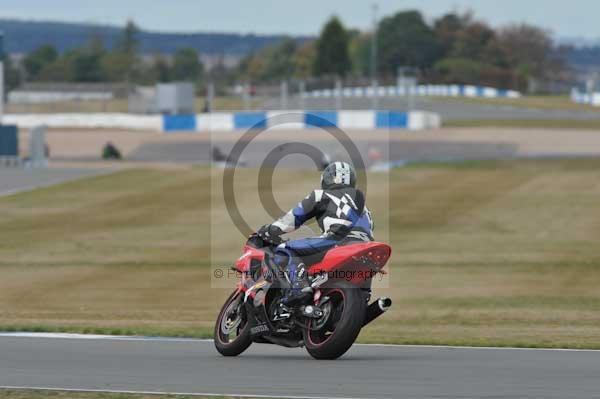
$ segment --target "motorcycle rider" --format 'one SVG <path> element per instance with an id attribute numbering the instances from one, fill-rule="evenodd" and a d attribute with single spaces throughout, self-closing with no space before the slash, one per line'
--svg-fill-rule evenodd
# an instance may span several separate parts
<path id="1" fill-rule="evenodd" d="M 293 306 L 311 298 L 313 290 L 308 283 L 308 278 L 303 260 L 312 263 L 318 262 L 328 250 L 335 246 L 367 241 L 373 241 L 373 224 L 370 212 L 365 205 L 365 196 L 356 186 L 356 173 L 351 164 L 344 162 L 333 162 L 324 169 L 321 178 L 321 188 L 313 191 L 294 208 L 275 222 L 261 227 L 257 233 L 264 240 L 275 243 L 282 234 L 292 232 L 314 217 L 322 232 L 322 236 L 290 241 L 279 245 L 275 253 L 275 261 L 278 265 L 287 267 L 287 274 L 291 287 L 282 300 L 282 305 Z"/>

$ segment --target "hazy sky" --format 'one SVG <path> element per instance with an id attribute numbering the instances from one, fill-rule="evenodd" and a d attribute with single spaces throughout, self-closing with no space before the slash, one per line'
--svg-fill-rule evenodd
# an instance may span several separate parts
<path id="1" fill-rule="evenodd" d="M 473 9 L 477 16 L 494 25 L 526 21 L 548 28 L 561 37 L 579 36 L 589 38 L 600 38 L 600 1 L 596 0 L 388 0 L 369 1 L 349 0 L 218 0 L 214 1 L 190 0 L 0 0 L 0 17 L 15 17 L 27 19 L 101 23 L 108 24 L 123 24 L 126 19 L 132 18 L 145 29 L 168 31 L 214 31 L 268 33 L 316 34 L 324 21 L 332 14 L 338 14 L 348 26 L 362 28 L 369 26 L 371 18 L 371 4 L 378 3 L 380 16 L 400 9 L 413 8 L 421 9 L 429 19 L 451 10 Z"/>

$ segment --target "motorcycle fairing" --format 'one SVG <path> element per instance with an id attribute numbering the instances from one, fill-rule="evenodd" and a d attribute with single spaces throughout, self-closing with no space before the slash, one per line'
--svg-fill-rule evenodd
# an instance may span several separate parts
<path id="1" fill-rule="evenodd" d="M 260 263 L 264 260 L 265 254 L 263 250 L 255 248 L 249 245 L 245 245 L 243 255 L 239 258 L 237 260 L 235 264 L 235 269 L 242 273 L 247 273 L 251 271 L 252 261 L 256 261 Z"/>
<path id="2" fill-rule="evenodd" d="M 366 242 L 334 247 L 327 252 L 321 261 L 315 264 L 311 265 L 308 271 L 310 275 L 314 275 L 324 273 L 349 281 L 356 285 L 363 284 L 368 276 L 372 277 L 383 269 L 391 254 L 391 247 L 386 244 L 375 242 Z M 263 263 L 265 256 L 265 251 L 249 245 L 245 245 L 243 255 L 235 262 L 235 269 L 248 277 L 252 269 L 253 265 L 257 266 Z M 244 291 L 250 287 L 243 287 L 239 287 Z M 349 279 L 349 275 L 354 277 Z"/>

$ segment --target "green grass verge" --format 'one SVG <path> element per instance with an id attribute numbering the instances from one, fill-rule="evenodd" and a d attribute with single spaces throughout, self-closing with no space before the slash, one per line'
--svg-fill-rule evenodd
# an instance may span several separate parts
<path id="1" fill-rule="evenodd" d="M 359 342 L 534 347 L 600 348 L 597 327 L 600 323 L 600 227 L 600 159 L 562 159 L 548 160 L 486 161 L 413 165 L 385 174 L 369 174 L 369 205 L 377 219 L 377 238 L 393 245 L 389 280 L 375 289 L 375 295 L 392 297 L 395 303 L 391 310 L 363 331 Z M 229 224 L 227 213 L 217 200 L 209 207 L 213 188 L 219 193 L 220 172 L 206 169 L 130 170 L 0 198 L 0 329 L 12 331 L 41 331 L 210 338 L 216 314 L 236 281 L 215 288 L 209 265 L 227 265 L 239 255 L 242 239 Z M 314 172 L 287 171 L 275 176 L 278 203 L 291 205 L 312 188 L 318 176 Z M 270 218 L 256 208 L 256 170 L 240 170 L 236 188 L 245 194 L 238 197 L 240 210 L 249 210 L 249 223 L 257 226 Z"/>
<path id="2" fill-rule="evenodd" d="M 73 112 L 80 113 L 85 112 L 92 113 L 115 112 L 128 113 L 128 99 L 112 99 L 107 101 L 99 101 L 95 100 L 87 101 L 66 101 L 54 103 L 26 104 L 7 104 L 7 113 L 56 113 Z M 246 105 L 240 96 L 216 96 L 213 102 L 213 111 L 236 111 L 243 110 Z M 259 109 L 264 99 L 258 98 L 251 98 L 248 104 L 251 109 Z M 195 109 L 198 113 L 202 112 L 205 105 L 205 98 L 196 98 L 195 103 Z"/>
<path id="3" fill-rule="evenodd" d="M 172 328 L 150 327 L 127 327 L 119 328 L 84 326 L 64 326 L 27 324 L 23 325 L 6 325 L 0 324 L 0 331 L 7 332 L 59 333 L 88 334 L 100 335 L 131 336 L 158 337 L 193 338 L 202 339 L 213 338 L 213 332 L 212 328 L 205 327 L 191 328 Z"/>
<path id="4" fill-rule="evenodd" d="M 101 392 L 71 391 L 50 390 L 12 389 L 0 389 L 0 399 L 210 399 L 235 399 L 235 397 L 223 396 L 212 396 L 208 397 L 204 396 L 176 395 L 146 394 L 117 393 Z"/>
<path id="5" fill-rule="evenodd" d="M 572 101 L 568 95 L 527 95 L 520 98 L 469 98 L 465 97 L 459 98 L 445 98 L 446 101 L 458 102 L 471 104 L 503 106 L 522 108 L 529 108 L 549 110 L 581 110 L 596 111 L 600 112 L 600 108 L 584 104 L 579 104 Z"/>
<path id="6" fill-rule="evenodd" d="M 443 121 L 443 127 L 495 127 L 518 128 L 537 128 L 560 129 L 575 129 L 596 130 L 600 130 L 600 118 L 597 120 L 575 120 L 559 119 L 555 120 L 551 119 L 544 120 L 532 119 L 506 119 L 472 120 L 455 120 Z"/>
<path id="7" fill-rule="evenodd" d="M 420 345 L 437 346 L 493 347 L 516 348 L 548 348 L 583 349 L 600 350 L 600 344 L 564 342 L 540 339 L 532 340 L 490 339 L 485 337 L 460 339 L 462 338 L 449 339 L 442 337 L 436 339 L 430 338 L 403 337 L 393 336 L 376 338 L 364 333 L 357 339 L 357 343 L 368 344 Z M 10 326 L 4 326 L 0 324 L 0 332 L 15 333 L 19 332 L 36 333 L 62 333 L 146 337 L 182 338 L 199 339 L 213 339 L 213 328 L 185 329 L 136 328 L 127 328 L 119 329 L 95 327 L 63 327 L 36 325 Z M 386 322 L 382 319 L 378 321 Z"/>

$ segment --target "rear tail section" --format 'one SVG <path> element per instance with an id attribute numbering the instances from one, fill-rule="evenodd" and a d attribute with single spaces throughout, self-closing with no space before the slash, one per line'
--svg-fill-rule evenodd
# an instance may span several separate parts
<path id="1" fill-rule="evenodd" d="M 372 279 L 377 273 L 381 273 L 391 254 L 391 247 L 383 243 L 369 242 L 336 247 L 328 251 L 322 261 L 312 266 L 309 271 L 309 274 L 314 275 L 327 273 L 329 280 L 344 280 L 361 287 L 366 281 Z"/>

